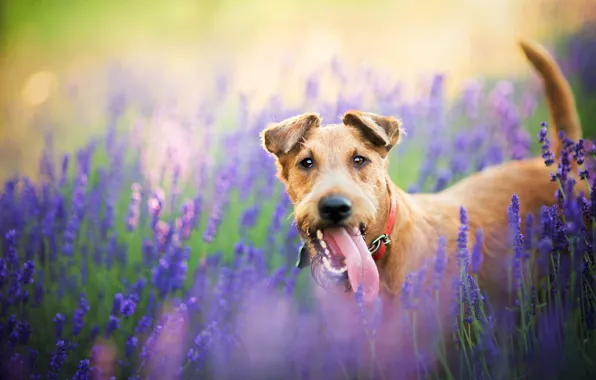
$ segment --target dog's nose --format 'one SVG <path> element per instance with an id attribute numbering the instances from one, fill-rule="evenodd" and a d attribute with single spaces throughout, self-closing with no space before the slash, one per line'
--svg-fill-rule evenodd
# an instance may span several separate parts
<path id="1" fill-rule="evenodd" d="M 351 204 L 350 200 L 344 197 L 340 196 L 326 196 L 320 200 L 318 207 L 320 215 L 323 220 L 328 221 L 335 223 L 341 222 L 348 218 L 351 214 Z"/>

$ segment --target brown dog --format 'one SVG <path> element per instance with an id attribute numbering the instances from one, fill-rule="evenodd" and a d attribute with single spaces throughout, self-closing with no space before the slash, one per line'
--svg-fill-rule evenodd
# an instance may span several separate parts
<path id="1" fill-rule="evenodd" d="M 399 294 L 407 273 L 416 269 L 435 254 L 440 235 L 447 237 L 447 278 L 456 270 L 456 238 L 458 233 L 460 207 L 465 207 L 469 216 L 469 245 L 473 244 L 474 230 L 481 227 L 484 233 L 483 262 L 479 275 L 480 286 L 487 291 L 493 302 L 507 296 L 506 278 L 508 261 L 503 259 L 510 251 L 507 211 L 513 194 L 518 194 L 522 222 L 529 212 L 537 216 L 542 205 L 552 205 L 555 201 L 556 184 L 550 181 L 550 170 L 540 157 L 519 161 L 512 161 L 485 169 L 436 194 L 408 194 L 393 184 L 387 173 L 389 151 L 401 140 L 401 124 L 396 118 L 351 110 L 343 116 L 343 123 L 320 127 L 321 120 L 317 114 L 307 113 L 271 125 L 263 131 L 262 138 L 265 149 L 276 156 L 279 178 L 284 182 L 288 194 L 295 207 L 295 221 L 303 239 L 318 237 L 319 248 L 310 250 L 310 259 L 332 273 L 346 272 L 352 290 L 361 285 L 366 301 L 374 300 L 380 292 L 391 297 Z M 521 48 L 543 80 L 551 116 L 551 126 L 576 141 L 582 136 L 572 90 L 552 57 L 542 46 L 532 42 L 521 42 Z M 553 153 L 558 157 L 562 148 L 557 133 L 551 135 Z"/>

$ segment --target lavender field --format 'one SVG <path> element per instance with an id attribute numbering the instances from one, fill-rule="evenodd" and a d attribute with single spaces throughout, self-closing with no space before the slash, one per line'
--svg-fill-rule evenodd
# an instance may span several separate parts
<path id="1" fill-rule="evenodd" d="M 493 310 L 475 280 L 479 262 L 478 247 L 466 247 L 467 215 L 463 208 L 457 256 L 462 268 L 460 278 L 453 278 L 453 341 L 420 344 L 415 334 L 405 337 L 403 352 L 375 352 L 380 312 L 385 306 L 379 301 L 369 307 L 355 294 L 352 300 L 358 313 L 353 337 L 334 334 L 336 316 L 318 306 L 310 272 L 294 268 L 300 242 L 291 217 L 292 207 L 275 175 L 274 161 L 260 146 L 259 132 L 270 122 L 308 111 L 318 111 L 326 122 L 336 121 L 347 109 L 361 109 L 401 118 L 408 136 L 391 154 L 392 179 L 408 191 L 437 191 L 489 165 L 541 154 L 548 162 L 547 113 L 543 105 L 542 88 L 536 78 L 521 83 L 505 80 L 490 84 L 471 80 L 455 100 L 446 99 L 443 75 L 434 75 L 413 100 L 404 96 L 400 83 L 389 83 L 375 70 L 350 70 L 333 61 L 324 70 L 303 78 L 304 88 L 298 106 L 277 95 L 255 111 L 249 95 L 233 91 L 231 75 L 218 76 L 193 113 L 184 114 L 156 98 L 122 66 L 112 75 L 102 132 L 71 154 L 55 150 L 52 135 L 48 133 L 36 178 L 16 177 L 4 182 L 0 196 L 0 230 L 2 238 L 0 265 L 0 371 L 6 379 L 181 379 L 196 378 L 395 379 L 406 373 L 418 378 L 480 379 L 593 378 L 596 373 L 596 272 L 593 222 L 596 218 L 596 176 L 592 168 L 592 141 L 568 142 L 562 160 L 552 164 L 553 180 L 560 182 L 557 205 L 526 221 L 523 232 L 515 194 L 507 211 L 511 230 L 511 280 L 519 286 L 515 310 Z M 426 323 L 431 328 L 436 289 L 422 286 L 428 278 L 441 279 L 446 252 L 440 249 L 425 267 L 407 277 L 400 300 L 406 307 L 403 324 Z M 546 285 L 533 284 L 521 269 L 531 259 L 555 269 Z M 578 162 L 584 181 L 578 184 L 568 177 L 571 159 Z M 329 82 L 341 89 L 333 99 L 320 93 Z M 446 346 L 457 346 L 457 357 L 445 358 Z M 585 189 L 583 197 L 573 197 L 573 186 Z M 70 108 L 77 109 L 77 96 L 70 96 Z M 515 314 L 522 322 L 514 325 Z"/>

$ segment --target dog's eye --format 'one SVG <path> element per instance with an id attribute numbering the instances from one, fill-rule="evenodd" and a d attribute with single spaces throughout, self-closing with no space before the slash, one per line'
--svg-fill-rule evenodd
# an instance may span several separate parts
<path id="1" fill-rule="evenodd" d="M 305 158 L 299 162 L 299 165 L 303 167 L 304 168 L 309 169 L 313 167 L 314 163 L 313 159 L 309 158 Z"/>
<path id="2" fill-rule="evenodd" d="M 367 161 L 367 159 L 362 156 L 355 156 L 353 159 L 353 164 L 354 162 L 355 166 L 363 166 Z"/>

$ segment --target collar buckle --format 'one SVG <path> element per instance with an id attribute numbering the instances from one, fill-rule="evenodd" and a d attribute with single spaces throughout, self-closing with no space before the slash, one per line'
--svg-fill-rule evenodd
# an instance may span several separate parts
<path id="1" fill-rule="evenodd" d="M 371 254 L 375 254 L 380 248 L 382 243 L 383 245 L 387 246 L 392 242 L 387 234 L 382 234 L 374 240 L 373 240 L 368 248 Z"/>

